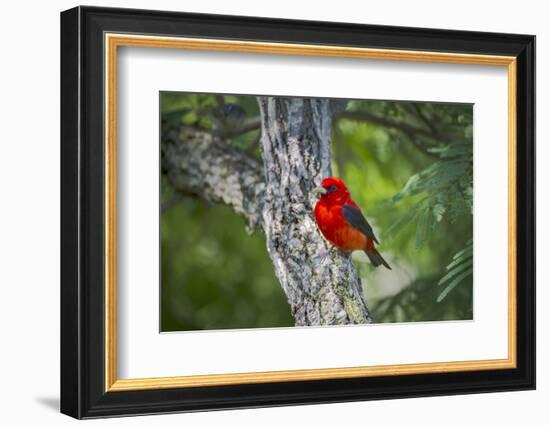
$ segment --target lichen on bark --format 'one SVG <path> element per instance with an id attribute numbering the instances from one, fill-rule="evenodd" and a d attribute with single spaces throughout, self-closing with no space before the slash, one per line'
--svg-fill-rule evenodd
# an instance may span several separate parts
<path id="1" fill-rule="evenodd" d="M 195 195 L 214 203 L 222 203 L 232 207 L 235 212 L 245 218 L 250 229 L 261 227 L 261 211 L 264 188 L 264 180 L 261 165 L 257 160 L 243 152 L 231 144 L 227 143 L 207 132 L 182 127 L 184 128 L 172 129 L 163 134 L 161 153 L 163 170 L 170 180 L 173 187 L 182 192 Z"/>

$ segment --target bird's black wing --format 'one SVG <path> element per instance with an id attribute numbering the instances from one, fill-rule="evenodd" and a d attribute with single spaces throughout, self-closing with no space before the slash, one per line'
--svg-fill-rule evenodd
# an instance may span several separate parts
<path id="1" fill-rule="evenodd" d="M 377 243 L 379 242 L 374 234 L 372 227 L 370 225 L 359 209 L 351 205 L 342 205 L 342 212 L 344 217 L 349 224 L 360 231 L 364 234 L 369 238 L 373 240 Z"/>

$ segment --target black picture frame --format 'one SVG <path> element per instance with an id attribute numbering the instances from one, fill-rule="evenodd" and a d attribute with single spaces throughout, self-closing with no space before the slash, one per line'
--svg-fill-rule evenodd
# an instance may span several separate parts
<path id="1" fill-rule="evenodd" d="M 82 418 L 268 406 L 305 404 L 535 389 L 535 37 L 528 35 L 489 33 L 336 23 L 89 7 L 77 7 L 61 13 L 61 412 L 76 418 Z M 287 43 L 295 43 L 513 56 L 517 58 L 517 366 L 512 369 L 288 382 L 110 392 L 105 392 L 104 291 L 104 144 L 104 32 L 130 33 Z"/>

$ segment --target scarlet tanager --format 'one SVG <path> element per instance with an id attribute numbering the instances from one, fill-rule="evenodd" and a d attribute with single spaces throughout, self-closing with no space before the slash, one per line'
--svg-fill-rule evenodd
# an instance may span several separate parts
<path id="1" fill-rule="evenodd" d="M 341 250 L 348 251 L 363 250 L 375 267 L 382 265 L 391 270 L 391 268 L 375 247 L 375 243 L 379 243 L 371 227 L 358 206 L 351 198 L 349 191 L 343 181 L 336 177 L 329 177 L 322 180 L 320 187 L 315 188 L 313 192 L 321 195 L 314 209 L 314 214 L 317 225 L 324 237 L 330 242 Z"/>

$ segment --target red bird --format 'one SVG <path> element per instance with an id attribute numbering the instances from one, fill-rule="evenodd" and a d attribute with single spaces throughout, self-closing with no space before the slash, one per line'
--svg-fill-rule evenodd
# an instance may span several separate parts
<path id="1" fill-rule="evenodd" d="M 340 249 L 346 251 L 363 250 L 375 267 L 382 265 L 391 270 L 391 268 L 376 249 L 374 244 L 379 243 L 372 229 L 356 203 L 352 200 L 349 191 L 343 181 L 336 177 L 328 177 L 323 180 L 320 186 L 312 192 L 322 194 L 315 207 L 314 214 L 317 225 L 323 235 L 327 240 Z"/>

